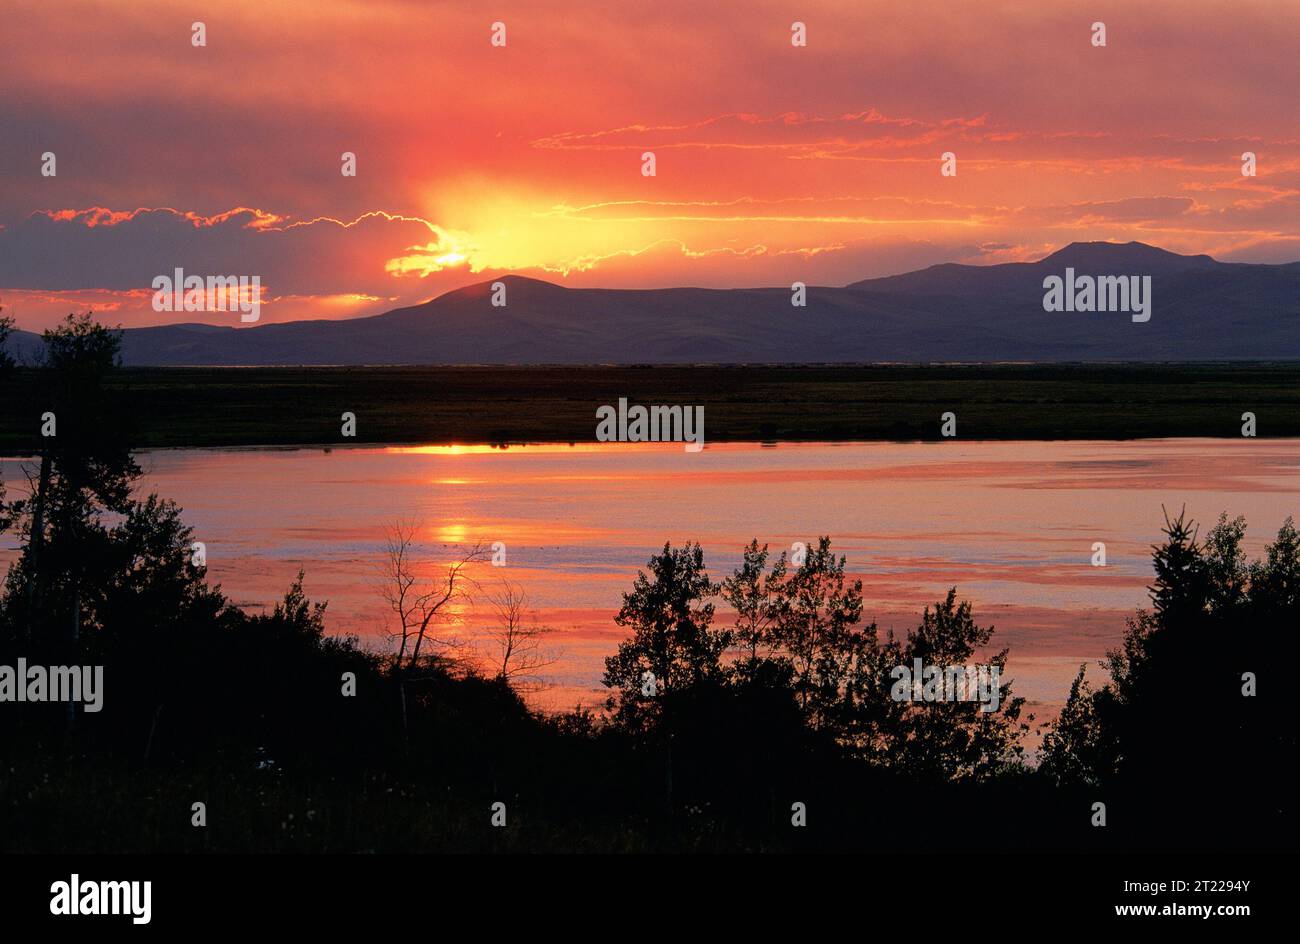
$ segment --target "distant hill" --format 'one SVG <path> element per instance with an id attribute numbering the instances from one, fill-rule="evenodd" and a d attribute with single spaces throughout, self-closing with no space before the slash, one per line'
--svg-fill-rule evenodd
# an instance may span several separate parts
<path id="1" fill-rule="evenodd" d="M 1075 243 L 1037 262 L 982 266 L 947 264 L 841 287 L 808 287 L 806 308 L 791 307 L 789 288 L 716 290 L 692 288 L 641 290 L 572 289 L 516 276 L 505 277 L 508 306 L 494 309 L 488 282 L 450 292 L 421 305 L 352 320 L 295 322 L 243 328 L 179 325 L 126 330 L 123 357 L 129 365 L 718 363 L 1300 359 L 1300 265 L 1224 264 L 1204 255 L 1184 256 L 1136 243 Z M 1148 323 L 1135 323 L 1124 313 L 1044 312 L 1042 279 L 1071 267 L 1080 275 L 1151 275 L 1153 314 Z"/>

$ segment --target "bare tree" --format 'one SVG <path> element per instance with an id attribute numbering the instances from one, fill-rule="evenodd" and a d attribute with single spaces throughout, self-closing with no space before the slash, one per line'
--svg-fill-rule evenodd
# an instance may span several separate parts
<path id="1" fill-rule="evenodd" d="M 519 681 L 532 679 L 537 671 L 557 661 L 542 647 L 545 641 L 555 630 L 551 627 L 538 624 L 536 612 L 527 610 L 527 593 L 520 587 L 503 579 L 501 590 L 488 598 L 498 616 L 496 624 L 489 634 L 495 643 L 492 661 L 496 677 L 520 687 Z"/>
<path id="2" fill-rule="evenodd" d="M 455 604 L 470 599 L 469 590 L 478 586 L 467 570 L 473 564 L 486 558 L 487 554 L 481 544 L 475 544 L 436 574 L 423 574 L 415 561 L 412 546 L 416 529 L 413 524 L 399 522 L 387 528 L 385 555 L 380 566 L 380 595 L 397 617 L 399 627 L 392 635 L 401 637 L 395 665 L 399 671 L 415 667 L 418 663 L 425 643 L 447 647 L 453 644 L 433 636 L 433 629 L 446 623 Z"/>

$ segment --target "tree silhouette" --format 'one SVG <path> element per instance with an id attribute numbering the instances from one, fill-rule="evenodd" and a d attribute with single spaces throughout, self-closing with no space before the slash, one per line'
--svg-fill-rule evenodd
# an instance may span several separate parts
<path id="1" fill-rule="evenodd" d="M 902 701 L 884 697 L 884 682 L 895 667 L 920 664 L 937 668 L 973 667 L 994 634 L 994 627 L 977 625 L 969 601 L 957 601 L 956 588 L 951 588 L 944 599 L 925 609 L 919 626 L 898 639 L 891 631 L 883 644 L 872 649 L 862 664 L 870 679 L 859 687 L 863 734 L 868 756 L 919 777 L 949 780 L 986 780 L 1022 762 L 1023 748 L 1020 742 L 1028 727 L 1019 721 L 1024 699 L 1013 697 L 1011 681 L 1004 678 L 1009 649 L 983 656 L 982 667 L 999 672 L 996 709 L 977 700 Z"/>
<path id="2" fill-rule="evenodd" d="M 649 574 L 639 570 L 632 591 L 625 593 L 615 623 L 632 631 L 632 638 L 620 643 L 616 654 L 606 658 L 603 684 L 617 692 L 610 700 L 622 722 L 642 725 L 660 716 L 659 705 L 674 693 L 705 681 L 720 681 L 722 674 L 721 657 L 729 641 L 728 631 L 711 629 L 715 604 L 706 601 L 718 593 L 718 586 L 710 580 L 705 570 L 701 546 L 689 543 L 675 550 L 669 543 L 648 561 Z"/>
<path id="3" fill-rule="evenodd" d="M 13 370 L 15 366 L 15 360 L 7 348 L 8 339 L 15 326 L 14 318 L 0 314 L 0 381 L 4 380 Z M 0 313 L 5 309 L 0 306 Z"/>
<path id="4" fill-rule="evenodd" d="M 989 779 L 1023 762 L 1022 738 L 1028 727 L 1018 720 L 1024 700 L 1012 697 L 1010 680 L 999 679 L 996 708 L 984 711 L 976 700 L 923 703 L 901 702 L 892 697 L 894 668 L 920 659 L 928 665 L 969 667 L 994 632 L 974 622 L 970 602 L 957 602 L 955 589 L 925 614 L 919 627 L 900 639 L 891 634 L 883 642 L 874 623 L 862 625 L 862 583 L 846 575 L 846 559 L 833 553 L 825 535 L 792 572 L 783 554 L 764 574 L 769 552 L 754 540 L 744 549 L 740 566 L 718 587 L 705 577 L 702 552 L 696 544 L 675 552 L 668 546 L 650 562 L 652 578 L 640 572 L 633 591 L 625 595 L 621 623 L 633 627 L 633 635 L 606 664 L 605 684 L 618 689 L 619 697 L 610 701 L 617 722 L 635 733 L 658 727 L 670 737 L 685 729 L 729 712 L 711 693 L 726 690 L 774 718 L 782 717 L 781 701 L 793 705 L 803 726 L 858 759 L 929 780 Z M 713 604 L 704 602 L 717 591 L 736 611 L 735 630 L 712 632 Z M 988 655 L 986 669 L 1005 670 L 1008 652 Z M 728 642 L 738 642 L 735 661 L 725 665 L 719 656 Z M 646 679 L 659 683 L 653 694 L 647 694 Z"/>
<path id="5" fill-rule="evenodd" d="M 1082 668 L 1065 707 L 1044 738 L 1040 771 L 1055 783 L 1096 785 L 1160 800 L 1143 812 L 1148 827 L 1176 835 L 1190 817 L 1228 833 L 1276 829 L 1274 818 L 1288 809 L 1284 758 L 1294 756 L 1296 741 L 1286 674 L 1298 654 L 1295 626 L 1300 618 L 1296 589 L 1300 580 L 1300 544 L 1291 518 L 1286 519 L 1263 559 L 1248 564 L 1241 547 L 1246 523 L 1223 515 L 1200 544 L 1194 524 L 1183 514 L 1165 523 L 1166 540 L 1153 548 L 1152 608 L 1130 617 L 1121 645 L 1107 655 L 1108 680 L 1098 687 L 1087 686 Z M 1224 812 L 1211 820 L 1203 814 L 1208 806 Z"/>
<path id="6" fill-rule="evenodd" d="M 784 590 L 788 568 L 785 552 L 781 554 L 769 573 L 763 574 L 770 553 L 766 544 L 760 548 L 755 538 L 744 550 L 741 564 L 734 573 L 720 583 L 720 596 L 736 612 L 732 641 L 740 656 L 739 671 L 752 674 L 761 657 L 770 659 L 778 644 L 773 631 L 783 613 L 786 601 Z"/>
<path id="7" fill-rule="evenodd" d="M 412 547 L 416 531 L 414 525 L 400 522 L 388 527 L 385 537 L 385 553 L 381 562 L 378 592 L 397 618 L 399 628 L 392 634 L 400 640 L 394 667 L 399 674 L 420 665 L 421 652 L 426 642 L 442 653 L 456 647 L 456 641 L 435 637 L 433 630 L 448 622 L 456 605 L 469 600 L 469 590 L 477 585 L 468 569 L 488 556 L 481 544 L 475 544 L 434 575 L 424 573 L 415 559 Z"/>
<path id="8" fill-rule="evenodd" d="M 96 323 L 89 314 L 68 317 L 61 324 L 44 332 L 44 354 L 37 380 L 52 419 L 54 435 L 44 437 L 38 472 L 32 476 L 30 496 L 11 503 L 7 517 L 16 520 L 26 541 L 22 556 L 8 577 L 14 588 L 10 605 L 24 610 L 16 619 L 36 643 L 55 657 L 74 664 L 80 662 L 84 586 L 94 561 L 92 549 L 104 542 L 104 514 L 127 515 L 131 510 L 131 489 L 141 471 L 132 457 L 123 417 L 105 383 L 119 362 L 120 333 Z M 68 705 L 68 721 L 73 721 L 73 705 Z"/>
<path id="9" fill-rule="evenodd" d="M 538 624 L 536 612 L 529 612 L 527 593 L 519 586 L 503 579 L 500 590 L 490 595 L 488 600 L 496 616 L 496 621 L 489 634 L 495 646 L 491 664 L 494 677 L 510 684 L 518 690 L 530 690 L 537 685 L 536 678 L 538 671 L 554 663 L 555 659 L 542 649 L 545 639 L 554 632 L 553 628 Z"/>
<path id="10" fill-rule="evenodd" d="M 829 537 L 822 536 L 814 549 L 809 549 L 804 561 L 783 583 L 780 607 L 774 635 L 780 650 L 793 666 L 795 694 L 814 728 L 829 721 L 840 701 L 845 680 L 857 655 L 859 631 L 854 628 L 860 621 L 862 612 L 862 581 L 846 579 L 844 555 L 837 559 L 831 550 Z"/>

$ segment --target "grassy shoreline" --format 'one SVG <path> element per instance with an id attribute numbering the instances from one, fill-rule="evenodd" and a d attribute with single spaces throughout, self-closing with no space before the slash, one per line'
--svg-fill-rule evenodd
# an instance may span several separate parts
<path id="1" fill-rule="evenodd" d="M 907 365 L 627 367 L 384 367 L 128 368 L 115 372 L 108 393 L 132 421 L 138 448 L 221 446 L 320 446 L 352 444 L 592 442 L 596 407 L 626 397 L 630 403 L 703 405 L 706 442 L 769 441 L 901 441 L 938 439 L 942 412 L 956 412 L 958 438 L 966 440 L 1042 440 L 1240 437 L 1242 412 L 1256 413 L 1259 438 L 1300 437 L 1300 362 L 1207 364 Z M 20 369 L 0 385 L 0 452 L 11 455 L 38 449 L 43 397 L 39 371 Z M 345 410 L 357 416 L 357 437 L 342 438 L 340 417 Z"/>

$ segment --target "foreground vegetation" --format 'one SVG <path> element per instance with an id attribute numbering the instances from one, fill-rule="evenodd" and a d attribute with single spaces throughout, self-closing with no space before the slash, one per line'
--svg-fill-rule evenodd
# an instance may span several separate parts
<path id="1" fill-rule="evenodd" d="M 508 663 L 489 673 L 450 658 L 424 635 L 439 598 L 418 596 L 397 654 L 377 653 L 326 633 L 326 607 L 309 602 L 300 576 L 272 614 L 248 615 L 207 582 L 178 507 L 142 494 L 123 416 L 105 390 L 117 373 L 115 336 L 75 318 L 45 338 L 49 368 L 36 375 L 59 426 L 41 450 L 28 493 L 0 503 L 0 525 L 17 535 L 22 549 L 0 596 L 0 664 L 103 665 L 103 711 L 70 710 L 66 704 L 0 703 L 0 847 L 10 851 L 863 850 L 958 853 L 970 865 L 1010 848 L 1286 848 L 1296 825 L 1288 775 L 1295 752 L 1294 702 L 1287 688 L 1300 613 L 1300 540 L 1289 518 L 1258 562 L 1243 556 L 1244 521 L 1223 518 L 1203 537 L 1179 516 L 1155 549 L 1151 609 L 1135 615 L 1105 674 L 1082 670 L 1060 719 L 1046 732 L 1040 765 L 1028 764 L 1021 743 L 1033 720 L 1004 681 L 992 712 L 970 702 L 916 703 L 896 700 L 891 669 L 912 663 L 1006 665 L 1011 657 L 952 590 L 901 637 L 862 622 L 862 587 L 823 537 L 798 561 L 751 543 L 737 571 L 715 581 L 697 544 L 665 545 L 638 575 L 616 619 L 628 635 L 606 661 L 607 711 L 544 717 L 530 710 L 513 687 Z M 1106 804 L 1106 826 L 1096 826 L 1097 803 Z"/>

